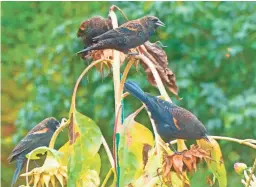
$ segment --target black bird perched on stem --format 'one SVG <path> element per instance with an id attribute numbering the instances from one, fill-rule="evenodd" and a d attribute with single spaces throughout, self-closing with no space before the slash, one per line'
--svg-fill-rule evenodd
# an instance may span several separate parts
<path id="1" fill-rule="evenodd" d="M 26 158 L 26 154 L 27 154 L 36 148 L 43 146 L 49 146 L 50 141 L 55 131 L 59 126 L 60 124 L 55 118 L 51 117 L 43 120 L 30 131 L 28 133 L 19 143 L 13 150 L 11 154 L 8 159 L 9 162 L 16 160 L 16 168 L 12 181 L 12 185 L 10 186 L 14 186 L 23 167 L 27 159 Z"/>
<path id="2" fill-rule="evenodd" d="M 79 28 L 77 33 L 77 37 L 81 38 L 83 43 L 87 46 L 89 46 L 93 44 L 93 38 L 102 34 L 106 32 L 111 29 L 112 29 L 112 23 L 110 17 L 107 19 L 104 18 L 100 16 L 95 16 L 91 18 L 82 22 Z"/>
<path id="3" fill-rule="evenodd" d="M 78 52 L 77 54 L 90 51 L 92 50 L 109 49 L 114 49 L 123 52 L 127 54 L 129 49 L 134 48 L 144 43 L 149 40 L 150 36 L 155 32 L 157 27 L 162 26 L 164 26 L 164 22 L 163 24 L 157 17 L 151 16 L 146 16 L 139 19 L 130 21 L 127 22 L 118 27 L 118 28 L 110 30 L 103 34 L 93 38 L 94 44 Z"/>
<path id="4" fill-rule="evenodd" d="M 127 81 L 125 84 L 125 90 L 126 90 L 145 104 L 148 110 L 151 114 L 152 119 L 155 121 L 157 130 L 162 139 L 166 142 L 169 142 L 174 139 L 199 139 L 203 138 L 209 141 L 206 134 L 207 130 L 203 125 L 197 118 L 197 117 L 187 110 L 174 104 L 159 98 L 146 93 L 135 83 L 131 81 Z"/>

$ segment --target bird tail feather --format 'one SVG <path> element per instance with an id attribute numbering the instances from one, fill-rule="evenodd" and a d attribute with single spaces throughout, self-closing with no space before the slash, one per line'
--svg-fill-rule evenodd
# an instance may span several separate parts
<path id="1" fill-rule="evenodd" d="M 83 53 L 85 53 L 91 50 L 91 47 L 88 47 L 84 49 L 80 51 L 79 51 L 76 53 L 77 55 Z"/>
<path id="2" fill-rule="evenodd" d="M 26 159 L 25 156 L 19 156 L 16 161 L 16 168 L 15 172 L 13 176 L 11 187 L 13 187 L 16 182 L 23 167 Z"/>
<path id="3" fill-rule="evenodd" d="M 143 90 L 134 82 L 130 81 L 127 81 L 124 86 L 125 90 L 127 91 L 134 96 L 144 103 L 148 102 L 147 101 L 147 96 Z"/>

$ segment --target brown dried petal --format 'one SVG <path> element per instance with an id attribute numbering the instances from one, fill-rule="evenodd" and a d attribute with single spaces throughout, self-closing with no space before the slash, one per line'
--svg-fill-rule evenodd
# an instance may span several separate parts
<path id="1" fill-rule="evenodd" d="M 183 158 L 183 155 L 176 154 L 178 155 L 174 155 L 172 159 L 173 161 L 173 167 L 176 172 L 181 174 L 183 170 L 183 160 L 182 162 Z"/>
<path id="2" fill-rule="evenodd" d="M 183 157 L 183 161 L 185 165 L 186 166 L 188 171 L 192 171 L 193 169 L 193 162 L 192 155 L 187 154 L 185 155 L 184 153 Z"/>
<path id="3" fill-rule="evenodd" d="M 172 166 L 172 162 L 171 162 L 167 159 L 166 163 L 165 161 L 166 165 L 165 170 L 163 176 L 167 176 L 170 171 Z"/>

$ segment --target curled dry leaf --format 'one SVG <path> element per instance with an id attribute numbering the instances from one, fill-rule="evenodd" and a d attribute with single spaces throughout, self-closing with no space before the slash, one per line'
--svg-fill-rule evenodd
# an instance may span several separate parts
<path id="1" fill-rule="evenodd" d="M 147 51 L 146 56 L 152 61 L 160 76 L 163 82 L 173 94 L 177 97 L 178 97 L 178 88 L 176 84 L 176 77 L 172 70 L 168 68 L 168 61 L 167 56 L 164 50 L 155 43 L 146 42 L 145 44 L 144 42 L 144 46 Z M 146 72 L 148 77 L 148 81 L 153 85 L 156 86 L 156 83 L 154 77 L 152 73 L 145 63 L 144 64 L 142 60 L 142 65 Z"/>
<path id="2" fill-rule="evenodd" d="M 206 151 L 202 149 L 197 145 L 192 145 L 190 149 L 191 150 L 186 150 L 180 153 L 176 153 L 171 155 L 164 155 L 163 164 L 163 177 L 167 179 L 170 179 L 170 172 L 173 171 L 177 173 L 179 177 L 184 178 L 185 177 L 184 172 L 189 172 L 196 171 L 197 167 L 196 167 L 199 162 L 203 160 L 210 159 L 210 154 Z"/>

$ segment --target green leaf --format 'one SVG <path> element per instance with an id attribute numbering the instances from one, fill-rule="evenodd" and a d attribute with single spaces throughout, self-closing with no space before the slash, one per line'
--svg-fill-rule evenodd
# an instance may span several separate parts
<path id="1" fill-rule="evenodd" d="M 94 170 L 99 173 L 100 169 L 100 165 L 101 161 L 99 156 L 97 153 L 100 147 L 102 142 L 101 138 L 102 134 L 99 128 L 94 121 L 87 117 L 76 111 L 74 113 L 74 122 L 79 131 L 80 134 L 76 141 L 73 145 L 73 149 L 68 165 L 68 187 L 72 186 L 76 187 L 83 186 L 83 178 L 86 173 L 90 170 Z"/>
<path id="2" fill-rule="evenodd" d="M 134 120 L 134 115 L 131 115 L 125 119 L 123 127 L 120 131 L 121 136 L 119 148 L 118 152 L 119 152 L 120 174 L 120 186 L 126 186 L 137 178 L 142 175 L 144 166 L 143 159 L 143 148 L 145 144 L 147 144 L 153 147 L 154 143 L 153 135 L 151 131 L 141 124 L 135 121 Z"/>
<path id="3" fill-rule="evenodd" d="M 227 178 L 226 171 L 223 159 L 221 150 L 217 141 L 211 138 L 209 138 L 211 142 L 212 143 L 210 143 L 203 139 L 197 141 L 198 145 L 203 149 L 209 151 L 210 151 L 210 153 L 212 160 L 206 160 L 208 168 L 210 169 L 214 176 L 214 178 L 218 178 L 217 179 L 220 187 L 226 187 L 227 185 Z"/>

